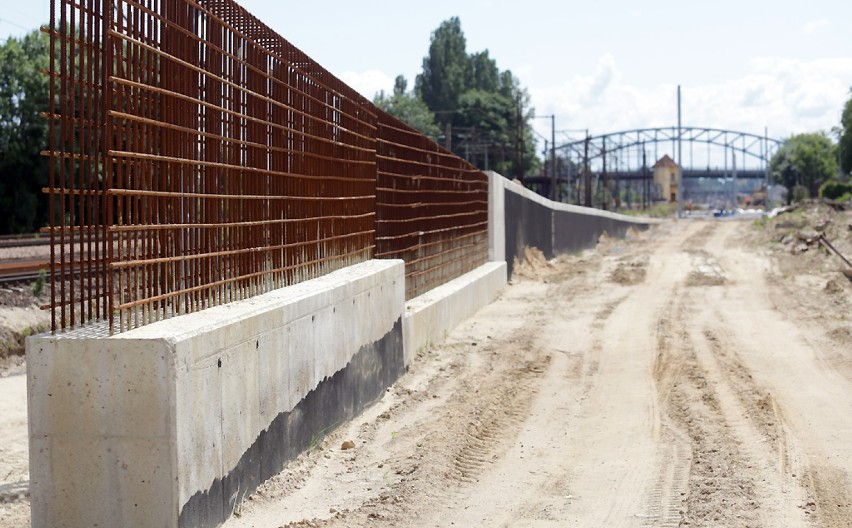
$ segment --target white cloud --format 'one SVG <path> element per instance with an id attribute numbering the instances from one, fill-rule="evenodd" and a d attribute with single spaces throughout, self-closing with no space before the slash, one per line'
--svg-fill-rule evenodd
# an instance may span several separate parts
<path id="1" fill-rule="evenodd" d="M 598 63 L 591 87 L 588 94 L 592 99 L 597 100 L 604 96 L 607 90 L 611 85 L 620 81 L 621 75 L 616 66 L 614 57 L 608 53 L 603 56 Z"/>
<path id="2" fill-rule="evenodd" d="M 573 129 L 589 127 L 592 134 L 602 132 L 671 125 L 676 119 L 675 95 L 677 87 L 670 85 L 662 85 L 650 90 L 641 90 L 625 82 L 614 57 L 607 53 L 600 58 L 594 75 L 576 75 L 560 86 L 530 89 L 533 104 L 540 115 L 556 113 L 558 129 Z M 543 122 L 535 124 L 539 131 L 549 137 L 549 126 Z"/>
<path id="3" fill-rule="evenodd" d="M 384 72 L 377 70 L 368 70 L 363 72 L 345 71 L 340 75 L 340 79 L 369 100 L 373 100 L 374 96 L 379 92 L 383 90 L 387 93 L 393 92 L 394 78 Z"/>
<path id="4" fill-rule="evenodd" d="M 750 72 L 742 77 L 699 86 L 682 86 L 683 125 L 735 130 L 762 134 L 765 126 L 769 128 L 769 136 L 782 138 L 797 133 L 822 130 L 827 131 L 836 125 L 852 84 L 852 58 L 822 59 L 810 61 L 774 58 L 760 58 L 750 61 Z M 677 124 L 676 85 L 661 84 L 647 89 L 639 89 L 623 78 L 613 57 L 606 55 L 600 58 L 595 74 L 586 76 L 577 75 L 560 86 L 531 89 L 532 101 L 539 115 L 555 113 L 557 117 L 557 128 L 572 129 L 589 127 L 592 134 L 649 127 L 665 127 Z M 538 131 L 549 138 L 549 125 L 542 120 L 534 124 Z"/>
<path id="5" fill-rule="evenodd" d="M 820 30 L 829 26 L 829 22 L 826 18 L 822 18 L 810 21 L 809 21 L 803 25 L 800 31 L 804 35 L 811 35 L 815 33 Z"/>
<path id="6" fill-rule="evenodd" d="M 852 58 L 822 59 L 808 61 L 773 58 L 759 58 L 751 61 L 752 73 L 745 78 L 732 80 L 721 88 L 720 92 L 745 91 L 752 86 L 760 86 L 765 94 L 751 109 L 753 113 L 748 117 L 755 120 L 763 118 L 765 124 L 775 131 L 774 135 L 788 135 L 801 132 L 820 130 L 827 131 L 838 124 L 839 115 L 852 84 Z"/>
<path id="7" fill-rule="evenodd" d="M 683 126 L 707 127 L 761 134 L 767 126 L 771 137 L 784 138 L 797 133 L 829 130 L 838 124 L 840 113 L 852 87 L 852 58 L 805 60 L 764 57 L 750 60 L 748 73 L 740 77 L 701 85 L 683 85 Z M 676 84 L 661 84 L 640 88 L 625 78 L 612 54 L 600 56 L 595 70 L 587 75 L 575 75 L 560 85 L 529 87 L 533 104 L 539 116 L 555 114 L 557 130 L 570 130 L 568 134 L 558 134 L 557 141 L 561 143 L 571 138 L 579 139 L 583 133 L 577 130 L 588 128 L 593 135 L 624 130 L 673 126 L 677 124 Z M 347 71 L 340 76 L 343 81 L 370 100 L 379 90 L 392 91 L 394 77 L 378 70 L 368 70 L 363 72 Z M 534 119 L 532 124 L 543 137 L 550 138 L 550 121 L 545 119 Z M 665 145 L 660 145 L 660 155 L 667 150 Z"/>

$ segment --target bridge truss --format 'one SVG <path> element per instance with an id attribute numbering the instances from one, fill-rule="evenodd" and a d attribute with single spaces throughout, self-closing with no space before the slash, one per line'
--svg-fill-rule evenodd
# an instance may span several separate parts
<path id="1" fill-rule="evenodd" d="M 665 154 L 676 161 L 678 138 L 683 142 L 684 199 L 706 200 L 725 193 L 750 192 L 764 185 L 768 179 L 768 162 L 784 141 L 767 136 L 739 131 L 700 127 L 682 127 L 679 132 L 676 126 L 618 131 L 575 139 L 556 146 L 557 167 L 555 175 L 550 173 L 552 164 L 546 163 L 546 172 L 540 176 L 525 178 L 525 184 L 546 196 L 552 196 L 552 185 L 556 183 L 560 201 L 607 208 L 623 204 L 634 205 L 640 201 L 644 207 L 655 199 L 652 166 Z"/>

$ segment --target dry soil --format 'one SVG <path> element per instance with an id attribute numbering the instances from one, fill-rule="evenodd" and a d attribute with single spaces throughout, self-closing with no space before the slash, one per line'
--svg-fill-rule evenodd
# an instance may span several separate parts
<path id="1" fill-rule="evenodd" d="M 226 528 L 301 526 L 346 527 L 554 526 L 615 527 L 663 526 L 746 527 L 852 527 L 852 285 L 837 272 L 838 264 L 818 249 L 792 251 L 778 246 L 772 226 L 757 229 L 752 222 L 692 220 L 668 223 L 626 242 L 603 239 L 596 250 L 548 262 L 533 253 L 500 298 L 451 333 L 445 343 L 419 352 L 408 373 L 376 404 L 336 431 L 241 503 Z M 25 437 L 25 425 L 6 416 L 10 398 L 23 398 L 2 384 L 0 490 L 12 480 L 26 478 L 25 453 L 8 449 Z M 25 498 L 0 506 L 0 527 L 25 524 Z"/>

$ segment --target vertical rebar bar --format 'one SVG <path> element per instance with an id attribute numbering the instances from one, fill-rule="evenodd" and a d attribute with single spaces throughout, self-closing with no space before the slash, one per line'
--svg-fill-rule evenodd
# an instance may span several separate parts
<path id="1" fill-rule="evenodd" d="M 50 27 L 50 178 L 52 330 L 58 331 L 96 320 L 108 321 L 110 331 L 123 331 L 180 313 L 188 313 L 305 280 L 376 256 L 405 258 L 410 297 L 479 265 L 487 259 L 487 178 L 481 172 L 379 110 L 231 0 L 52 0 Z"/>

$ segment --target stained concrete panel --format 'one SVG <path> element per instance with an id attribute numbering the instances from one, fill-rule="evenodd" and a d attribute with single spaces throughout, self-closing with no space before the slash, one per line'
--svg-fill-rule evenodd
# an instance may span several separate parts
<path id="1" fill-rule="evenodd" d="M 407 302 L 404 332 L 406 365 L 410 364 L 418 350 L 443 340 L 448 332 L 482 307 L 493 301 L 507 284 L 507 270 L 505 262 L 490 262 L 466 274 L 421 295 Z"/>
<path id="2" fill-rule="evenodd" d="M 331 426 L 349 418 L 378 396 L 404 371 L 402 320 L 404 305 L 404 266 L 401 261 L 379 260 L 359 264 L 301 284 L 242 301 L 162 321 L 114 336 L 92 327 L 58 336 L 36 336 L 27 340 L 33 520 L 33 527 L 78 526 L 216 526 L 230 515 L 234 504 Z"/>
<path id="3" fill-rule="evenodd" d="M 525 249 L 531 247 L 539 249 L 548 260 L 561 253 L 575 252 L 594 247 L 603 232 L 615 238 L 622 237 L 630 227 L 641 230 L 660 222 L 655 219 L 633 217 L 596 209 L 554 202 L 498 175 L 491 175 L 490 180 L 491 184 L 489 205 L 495 212 L 489 216 L 489 245 L 496 256 L 502 247 L 508 270 L 508 274 L 511 278 L 515 261 L 523 258 Z M 500 239 L 499 214 L 502 207 L 503 239 Z M 502 200 L 494 198 L 502 190 Z"/>

